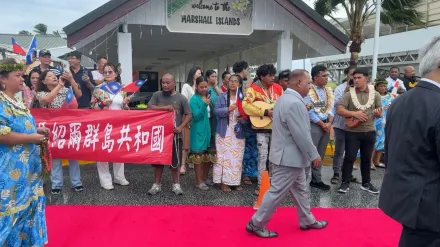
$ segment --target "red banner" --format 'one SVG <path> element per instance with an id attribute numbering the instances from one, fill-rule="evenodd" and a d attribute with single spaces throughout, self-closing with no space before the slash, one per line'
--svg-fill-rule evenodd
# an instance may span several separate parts
<path id="1" fill-rule="evenodd" d="M 63 159 L 96 161 L 147 164 L 171 164 L 174 122 L 174 112 L 139 110 L 133 110 L 129 111 L 119 110 L 70 110 L 32 109 L 31 112 L 37 122 L 37 126 L 45 126 L 51 130 L 50 145 L 53 157 Z"/>

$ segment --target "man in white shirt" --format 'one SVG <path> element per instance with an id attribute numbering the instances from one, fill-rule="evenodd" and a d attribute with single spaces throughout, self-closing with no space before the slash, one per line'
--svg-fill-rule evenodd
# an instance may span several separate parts
<path id="1" fill-rule="evenodd" d="M 406 88 L 402 80 L 399 79 L 400 72 L 398 67 L 392 67 L 389 73 L 389 77 L 387 78 L 386 79 L 388 83 L 387 88 L 390 93 L 392 91 L 394 87 L 396 82 L 398 82 L 398 87 L 403 90 L 406 91 Z"/>

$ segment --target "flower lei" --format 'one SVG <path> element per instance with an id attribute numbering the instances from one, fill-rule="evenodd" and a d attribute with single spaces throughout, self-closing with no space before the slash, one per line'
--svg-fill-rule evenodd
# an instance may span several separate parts
<path id="1" fill-rule="evenodd" d="M 25 68 L 23 64 L 0 64 L 0 72 L 6 72 L 19 71 L 23 71 Z"/>
<path id="2" fill-rule="evenodd" d="M 45 182 L 49 180 L 52 166 L 52 157 L 49 145 L 49 143 L 48 141 L 40 144 L 40 157 L 42 166 L 42 170 L 41 175 L 43 181 Z"/>
<path id="3" fill-rule="evenodd" d="M 354 87 L 350 87 L 349 91 L 350 93 L 352 102 L 356 109 L 365 111 L 366 110 L 370 108 L 374 102 L 375 98 L 375 94 L 376 92 L 373 85 L 368 85 L 369 93 L 368 100 L 366 104 L 362 105 L 359 101 Z"/>
<path id="4" fill-rule="evenodd" d="M 334 99 L 334 95 L 332 89 L 329 87 L 324 87 L 326 102 L 325 108 L 323 107 L 314 107 L 314 111 L 319 115 L 321 116 L 330 114 L 333 108 Z M 311 99 L 314 104 L 318 103 L 321 101 L 317 93 L 315 86 L 312 86 L 309 92 L 309 95 Z"/>

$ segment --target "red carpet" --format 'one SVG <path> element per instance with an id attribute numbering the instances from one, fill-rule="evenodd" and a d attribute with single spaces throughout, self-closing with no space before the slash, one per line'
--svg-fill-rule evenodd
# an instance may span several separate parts
<path id="1" fill-rule="evenodd" d="M 249 235 L 245 230 L 245 226 L 254 211 L 249 207 L 178 206 L 73 206 L 47 206 L 47 219 L 49 238 L 49 247 L 124 247 L 189 246 L 193 247 L 200 246 L 229 246 L 289 246 L 326 247 L 330 246 L 347 247 L 393 247 L 397 246 L 401 230 L 400 226 L 377 209 L 330 209 L 318 208 L 311 210 L 318 219 L 327 219 L 330 225 L 324 230 L 300 231 L 295 208 L 279 208 L 269 224 L 268 228 L 277 231 L 280 237 L 272 239 L 262 239 Z"/>

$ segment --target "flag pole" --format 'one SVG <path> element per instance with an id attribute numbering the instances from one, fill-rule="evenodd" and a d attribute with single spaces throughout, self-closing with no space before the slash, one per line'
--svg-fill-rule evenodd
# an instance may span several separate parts
<path id="1" fill-rule="evenodd" d="M 377 76 L 378 59 L 378 55 L 380 32 L 380 22 L 381 8 L 382 0 L 376 0 L 376 13 L 375 22 L 374 41 L 373 61 L 372 74 L 372 81 L 375 81 Z"/>

